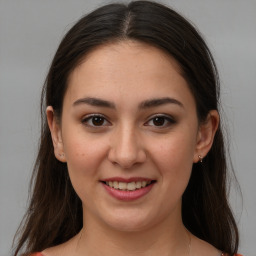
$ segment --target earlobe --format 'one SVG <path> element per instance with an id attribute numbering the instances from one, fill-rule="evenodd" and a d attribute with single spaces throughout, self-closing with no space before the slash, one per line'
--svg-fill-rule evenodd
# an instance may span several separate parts
<path id="1" fill-rule="evenodd" d="M 55 115 L 54 114 L 54 110 L 52 106 L 48 106 L 46 110 L 47 118 L 48 125 L 50 130 L 53 144 L 55 157 L 60 161 L 62 162 L 66 162 L 63 145 L 61 131 L 60 125 Z"/>
<path id="2" fill-rule="evenodd" d="M 194 163 L 197 163 L 198 161 L 202 162 L 204 157 L 205 157 L 211 148 L 212 145 L 214 140 L 214 137 L 219 125 L 219 115 L 217 111 L 218 110 L 211 110 L 208 114 L 206 121 L 202 122 L 200 125 L 197 137 L 196 148 L 194 155 Z"/>

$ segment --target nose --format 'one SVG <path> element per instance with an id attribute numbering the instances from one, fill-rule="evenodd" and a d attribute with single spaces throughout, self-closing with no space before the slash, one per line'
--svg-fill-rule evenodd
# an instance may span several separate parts
<path id="1" fill-rule="evenodd" d="M 144 149 L 143 148 L 142 141 L 140 137 L 133 128 L 127 126 L 125 127 L 121 127 L 115 132 L 111 138 L 110 144 L 110 148 L 108 156 L 108 159 L 114 164 L 118 165 L 122 168 L 124 169 L 128 169 L 134 166 L 134 165 L 143 163 L 146 159 L 146 153 Z"/>

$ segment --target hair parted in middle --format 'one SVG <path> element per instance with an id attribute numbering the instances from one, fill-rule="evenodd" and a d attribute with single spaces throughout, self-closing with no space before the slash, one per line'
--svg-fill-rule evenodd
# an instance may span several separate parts
<path id="1" fill-rule="evenodd" d="M 180 69 L 180 73 L 185 79 L 195 99 L 199 122 L 204 122 L 210 110 L 218 110 L 219 92 L 219 82 L 218 73 L 212 56 L 206 44 L 196 29 L 184 18 L 173 10 L 158 3 L 147 1 L 133 1 L 127 5 L 123 4 L 111 4 L 101 7 L 80 19 L 67 33 L 61 43 L 52 61 L 42 94 L 42 122 L 40 148 L 35 166 L 32 180 L 33 190 L 30 206 L 23 222 L 23 231 L 17 247 L 15 255 L 27 244 L 27 252 L 38 251 L 65 242 L 79 232 L 82 227 L 82 205 L 72 186 L 69 178 L 66 164 L 58 161 L 55 157 L 49 128 L 47 124 L 45 112 L 46 106 L 52 106 L 56 117 L 61 121 L 63 99 L 69 83 L 69 77 L 73 70 L 85 59 L 87 55 L 99 46 L 129 40 L 139 41 L 159 48 L 178 63 Z M 203 163 L 194 164 L 189 184 L 183 196 L 182 209 L 182 218 L 187 229 L 200 238 L 207 241 L 217 248 L 232 255 L 237 251 L 238 243 L 238 231 L 227 200 L 226 182 L 227 167 L 222 129 L 219 125 L 211 150 L 204 158 Z"/>

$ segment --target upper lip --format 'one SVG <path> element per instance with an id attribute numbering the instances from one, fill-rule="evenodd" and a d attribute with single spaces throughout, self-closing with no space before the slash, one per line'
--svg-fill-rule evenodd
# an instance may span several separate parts
<path id="1" fill-rule="evenodd" d="M 145 181 L 153 181 L 153 179 L 142 177 L 132 177 L 128 178 L 118 177 L 110 177 L 112 178 L 107 178 L 100 181 L 105 182 L 113 181 L 124 182 L 128 183 L 130 182 Z"/>

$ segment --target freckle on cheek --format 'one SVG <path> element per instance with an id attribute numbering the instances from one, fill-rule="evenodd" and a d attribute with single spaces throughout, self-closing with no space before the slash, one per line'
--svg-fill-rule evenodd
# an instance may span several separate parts
<path id="1" fill-rule="evenodd" d="M 84 157 L 86 155 L 83 153 L 76 153 L 75 156 L 79 158 L 80 157 Z"/>

